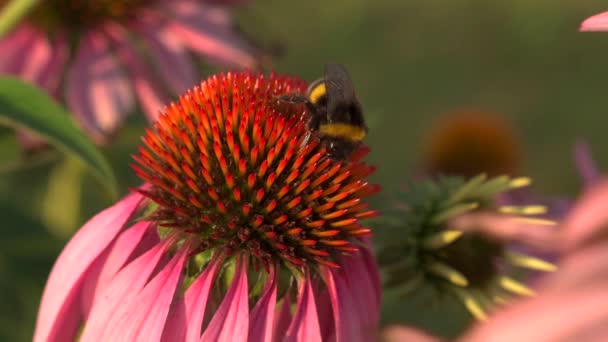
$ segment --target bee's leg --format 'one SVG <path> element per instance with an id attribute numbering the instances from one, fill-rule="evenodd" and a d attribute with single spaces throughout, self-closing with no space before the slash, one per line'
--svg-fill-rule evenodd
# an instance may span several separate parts
<path id="1" fill-rule="evenodd" d="M 276 96 L 276 98 L 281 102 L 283 102 L 295 104 L 307 104 L 308 106 L 308 102 L 309 102 L 307 97 L 303 95 L 295 93 L 290 94 L 280 95 Z"/>

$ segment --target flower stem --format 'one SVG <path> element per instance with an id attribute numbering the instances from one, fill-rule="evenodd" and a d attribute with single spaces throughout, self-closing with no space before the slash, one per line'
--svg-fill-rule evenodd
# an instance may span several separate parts
<path id="1" fill-rule="evenodd" d="M 40 0 L 13 0 L 6 4 L 0 13 L 0 38 L 7 34 Z"/>

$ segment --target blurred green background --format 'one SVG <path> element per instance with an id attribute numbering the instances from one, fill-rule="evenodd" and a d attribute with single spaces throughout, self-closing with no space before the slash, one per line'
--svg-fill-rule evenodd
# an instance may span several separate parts
<path id="1" fill-rule="evenodd" d="M 606 128 L 608 109 L 608 34 L 576 32 L 584 18 L 608 8 L 605 1 L 482 1 L 395 0 L 332 2 L 318 0 L 295 2 L 275 0 L 258 0 L 236 11 L 243 30 L 265 43 L 281 42 L 286 48 L 285 55 L 274 63 L 278 72 L 297 74 L 309 81 L 319 77 L 326 62 L 340 62 L 348 67 L 366 111 L 370 133 L 367 141 L 373 150 L 367 159 L 378 167 L 374 180 L 390 190 L 412 175 L 420 158 L 421 143 L 432 124 L 442 114 L 464 108 L 474 108 L 502 114 L 516 127 L 523 147 L 523 172 L 534 178 L 536 190 L 545 194 L 575 196 L 580 185 L 573 167 L 571 149 L 577 138 L 585 138 L 591 144 L 600 167 L 608 162 L 601 152 L 608 144 Z M 57 255 L 71 234 L 89 217 L 110 203 L 99 184 L 76 163 L 55 153 L 47 153 L 26 162 L 20 161 L 19 150 L 10 129 L 0 130 L 0 209 L 2 232 L 0 243 L 0 341 L 30 341 L 39 298 L 46 277 Z M 430 307 L 425 299 L 397 299 L 387 296 L 383 319 L 385 323 L 401 321 L 430 328 L 444 335 L 454 335 L 466 320 L 459 310 L 436 302 Z M 122 192 L 139 183 L 129 168 L 130 154 L 134 152 L 145 124 L 141 116 L 132 116 L 114 144 L 103 150 L 118 174 Z"/>

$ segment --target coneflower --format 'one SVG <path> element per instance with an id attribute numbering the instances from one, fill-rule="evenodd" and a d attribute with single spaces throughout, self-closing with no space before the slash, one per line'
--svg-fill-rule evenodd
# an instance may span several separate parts
<path id="1" fill-rule="evenodd" d="M 509 242 L 520 242 L 533 247 L 549 250 L 555 234 L 552 221 L 528 216 L 543 214 L 547 208 L 540 206 L 500 206 L 495 201 L 496 196 L 502 192 L 528 185 L 529 178 L 511 178 L 504 176 L 488 179 L 483 174 L 468 181 L 458 177 L 445 177 L 412 184 L 403 195 L 394 212 L 387 212 L 383 221 L 389 223 L 383 230 L 392 237 L 380 251 L 379 261 L 386 275 L 386 286 L 394 288 L 406 294 L 423 287 L 434 289 L 443 298 L 445 294 L 457 297 L 474 317 L 484 320 L 489 310 L 497 303 L 503 302 L 513 295 L 531 296 L 534 291 L 510 275 L 511 268 L 516 267 L 541 271 L 553 271 L 556 267 L 549 262 L 509 249 Z"/>
<path id="2" fill-rule="evenodd" d="M 165 108 L 153 129 L 147 130 L 133 168 L 146 184 L 124 199 L 91 219 L 74 237 L 63 251 L 52 271 L 43 296 L 35 336 L 36 341 L 73 341 L 82 325 L 81 341 L 370 341 L 376 332 L 380 298 L 378 274 L 366 241 L 371 229 L 361 224 L 361 219 L 376 216 L 363 200 L 380 189 L 364 180 L 375 169 L 360 160 L 368 151 L 362 147 L 344 162 L 333 160 L 317 139 L 305 139 L 308 134 L 303 119 L 308 114 L 304 107 L 278 103 L 275 95 L 306 90 L 306 83 L 293 78 L 272 75 L 267 78 L 257 74 L 242 72 L 212 76 Z"/>
<path id="3" fill-rule="evenodd" d="M 162 106 L 172 95 L 184 92 L 200 78 L 192 53 L 201 55 L 214 62 L 220 62 L 225 65 L 253 68 L 257 65 L 260 51 L 236 30 L 228 6 L 230 1 L 177 0 L 173 1 L 145 0 L 48 0 L 40 2 L 14 30 L 0 40 L 0 74 L 11 74 L 38 85 L 67 106 L 83 129 L 98 142 L 105 142 L 120 126 L 127 114 L 133 112 L 136 102 L 151 121 L 155 120 Z M 38 141 L 27 135 L 21 135 L 27 148 Z M 0 9 L 8 1 L 0 0 Z"/>

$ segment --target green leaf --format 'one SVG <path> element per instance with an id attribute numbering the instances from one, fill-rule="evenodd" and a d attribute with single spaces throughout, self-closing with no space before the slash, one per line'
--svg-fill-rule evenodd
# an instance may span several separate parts
<path id="1" fill-rule="evenodd" d="M 39 89 L 20 80 L 12 77 L 0 77 L 0 123 L 4 123 L 29 130 L 39 135 L 59 149 L 82 161 L 98 178 L 107 188 L 113 198 L 117 197 L 118 189 L 115 176 L 109 164 L 100 152 L 93 144 L 72 122 L 68 113 Z"/>

